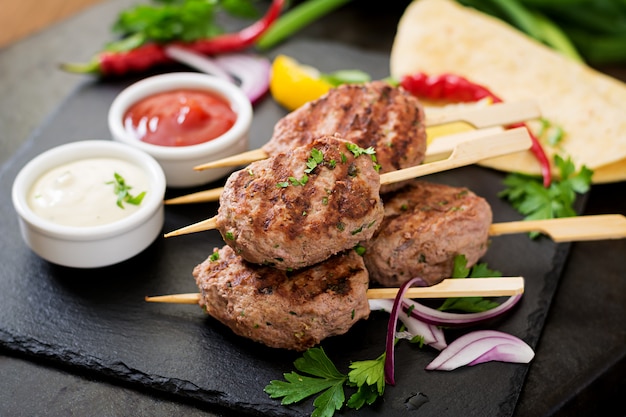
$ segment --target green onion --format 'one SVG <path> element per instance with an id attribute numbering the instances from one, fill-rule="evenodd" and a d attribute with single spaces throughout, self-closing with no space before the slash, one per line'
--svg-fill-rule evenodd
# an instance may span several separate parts
<path id="1" fill-rule="evenodd" d="M 271 48 L 316 20 L 332 12 L 350 1 L 351 0 L 307 0 L 294 7 L 283 14 L 261 37 L 257 42 L 257 47 L 262 50 L 266 50 Z"/>

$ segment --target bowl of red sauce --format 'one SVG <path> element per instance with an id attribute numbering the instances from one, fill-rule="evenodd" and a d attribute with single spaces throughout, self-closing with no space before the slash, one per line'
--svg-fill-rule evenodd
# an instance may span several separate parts
<path id="1" fill-rule="evenodd" d="M 168 187 L 189 187 L 201 185 L 222 178 L 231 172 L 233 168 L 222 168 L 200 171 L 194 169 L 197 165 L 248 151 L 249 133 L 252 120 L 252 106 L 249 100 L 237 86 L 217 77 L 199 73 L 177 72 L 149 77 L 130 85 L 115 98 L 109 110 L 108 119 L 109 129 L 114 140 L 125 143 L 146 152 L 155 158 L 164 170 Z"/>

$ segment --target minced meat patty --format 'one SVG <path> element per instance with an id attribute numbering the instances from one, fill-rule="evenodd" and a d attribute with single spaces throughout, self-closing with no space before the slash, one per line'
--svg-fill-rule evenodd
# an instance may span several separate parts
<path id="1" fill-rule="evenodd" d="M 200 305 L 212 316 L 230 328 L 235 333 L 271 347 L 302 351 L 318 344 L 327 337 L 344 334 L 359 320 L 368 318 L 370 312 L 367 298 L 368 274 L 361 257 L 351 250 L 341 253 L 317 265 L 290 273 L 266 266 L 251 264 L 242 259 L 229 246 L 225 246 L 193 269 L 193 274 L 201 293 Z"/>
<path id="2" fill-rule="evenodd" d="M 492 211 L 488 202 L 468 189 L 414 180 L 411 184 L 400 190 L 385 197 L 385 217 L 380 227 L 372 239 L 361 244 L 366 247 L 364 258 L 372 281 L 388 287 L 396 287 L 414 277 L 420 277 L 430 286 L 452 275 L 454 258 L 458 255 L 464 255 L 467 259 L 467 266 L 472 266 L 484 255 L 488 248 L 489 230 L 492 220 Z"/>
<path id="3" fill-rule="evenodd" d="M 286 270 L 302 268 L 323 261 L 332 255 L 353 247 L 361 240 L 369 240 L 383 219 L 383 207 L 380 195 L 380 179 L 370 155 L 362 154 L 355 156 L 350 149 L 354 149 L 354 144 L 332 136 L 326 136 L 317 139 L 308 144 L 251 164 L 245 169 L 235 172 L 228 178 L 221 196 L 216 225 L 226 243 L 249 262 L 269 265 Z"/>
<path id="4" fill-rule="evenodd" d="M 380 174 L 422 164 L 426 150 L 425 117 L 423 107 L 417 98 L 400 87 L 393 86 L 383 81 L 373 81 L 365 84 L 345 84 L 330 90 L 327 94 L 298 108 L 280 120 L 275 126 L 272 138 L 263 148 L 266 153 L 273 155 L 309 143 L 318 136 L 335 134 L 364 148 L 373 147 L 381 167 Z M 402 184 L 386 184 L 380 191 L 384 193 L 399 188 Z"/>

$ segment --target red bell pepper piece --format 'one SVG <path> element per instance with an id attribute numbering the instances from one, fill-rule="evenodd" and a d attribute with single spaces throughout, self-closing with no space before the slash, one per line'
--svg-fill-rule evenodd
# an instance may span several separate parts
<path id="1" fill-rule="evenodd" d="M 128 51 L 117 52 L 107 51 L 101 52 L 88 63 L 84 64 L 63 64 L 61 68 L 69 72 L 86 73 L 94 73 L 104 75 L 122 75 L 133 72 L 142 72 L 156 66 L 172 62 L 165 52 L 165 45 L 150 43 Z M 253 24 L 237 32 L 220 35 L 207 39 L 203 39 L 187 43 L 177 42 L 172 43 L 205 55 L 239 51 L 252 46 L 256 41 L 272 24 L 279 16 L 284 5 L 284 0 L 273 0 L 265 15 Z"/>
<path id="2" fill-rule="evenodd" d="M 417 73 L 402 77 L 399 84 L 405 89 L 417 97 L 424 99 L 437 100 L 444 100 L 456 102 L 474 102 L 485 98 L 489 98 L 495 103 L 502 102 L 502 99 L 483 86 L 472 82 L 463 77 L 453 74 L 443 74 L 434 76 L 421 73 Z M 550 162 L 537 137 L 527 128 L 532 141 L 531 151 L 540 164 L 543 180 L 544 187 L 549 187 L 552 181 L 552 174 Z M 527 126 L 523 123 L 518 123 L 509 127 L 516 127 Z"/>

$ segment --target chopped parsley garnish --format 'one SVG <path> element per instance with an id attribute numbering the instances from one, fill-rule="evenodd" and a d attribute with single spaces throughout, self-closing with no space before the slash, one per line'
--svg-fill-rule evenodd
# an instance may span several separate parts
<path id="1" fill-rule="evenodd" d="M 212 262 L 214 262 L 220 259 L 219 252 L 216 250 L 210 255 L 209 260 Z"/>
<path id="2" fill-rule="evenodd" d="M 346 145 L 347 149 L 351 151 L 355 158 L 365 154 L 370 155 L 372 162 L 374 162 L 374 167 L 377 172 L 380 170 L 381 166 L 375 162 L 377 161 L 375 149 L 373 147 L 369 147 L 365 149 L 360 147 L 353 143 L 347 143 Z"/>
<path id="3" fill-rule="evenodd" d="M 545 188 L 539 178 L 522 174 L 510 174 L 503 180 L 507 188 L 498 195 L 508 200 L 514 208 L 524 215 L 526 220 L 546 219 L 577 216 L 573 206 L 577 194 L 584 194 L 590 189 L 593 171 L 583 165 L 578 173 L 570 157 L 566 160 L 556 154 L 554 160 L 555 166 L 560 170 L 559 180 L 554 180 L 549 187 Z M 533 232 L 529 234 L 533 238 L 540 236 L 540 232 Z"/>
<path id="4" fill-rule="evenodd" d="M 123 204 L 125 202 L 129 204 L 136 205 L 140 205 L 147 192 L 144 191 L 135 196 L 131 195 L 129 191 L 133 187 L 128 185 L 123 177 L 116 172 L 114 174 L 115 181 L 106 182 L 107 185 L 112 184 L 114 185 L 114 192 L 117 197 L 117 206 L 123 209 L 125 208 Z"/>
<path id="5" fill-rule="evenodd" d="M 357 244 L 353 249 L 354 249 L 356 253 L 360 256 L 362 256 L 364 255 L 366 251 L 366 247 L 362 246 L 361 244 Z"/>
<path id="6" fill-rule="evenodd" d="M 310 173 L 319 165 L 323 163 L 324 159 L 324 154 L 319 150 L 315 148 L 314 147 L 311 151 L 311 155 L 306 164 L 307 168 L 304 172 L 306 173 Z"/>
<path id="7" fill-rule="evenodd" d="M 308 349 L 301 358 L 296 359 L 293 366 L 302 373 L 293 372 L 284 374 L 285 380 L 273 380 L 265 388 L 265 392 L 272 398 L 282 398 L 281 404 L 286 405 L 296 403 L 314 395 L 319 394 L 313 401 L 315 409 L 312 415 L 317 416 L 332 417 L 336 411 L 340 410 L 345 406 L 358 410 L 366 404 L 371 405 L 384 393 L 385 386 L 384 373 L 384 354 L 374 360 L 358 361 L 350 363 L 350 370 L 347 375 L 340 372 L 326 354 L 322 347 Z M 344 387 L 349 387 L 358 389 L 346 400 Z"/>

